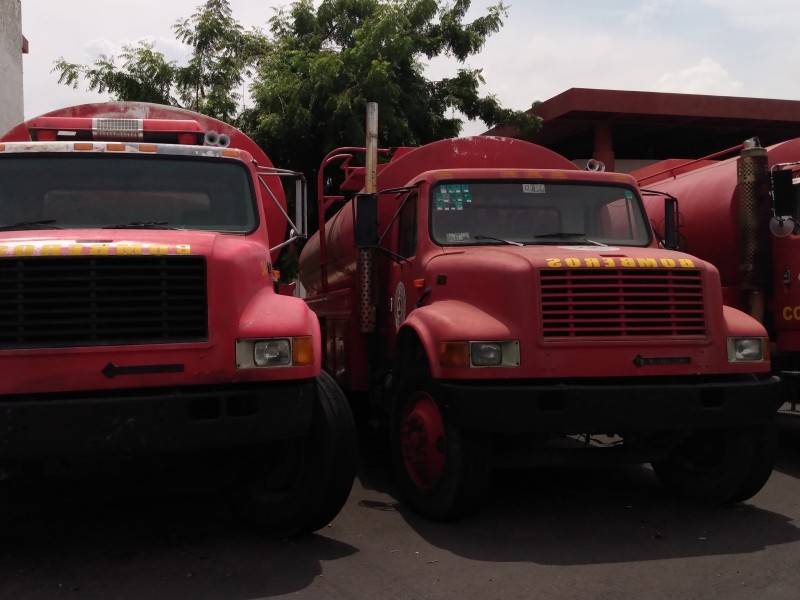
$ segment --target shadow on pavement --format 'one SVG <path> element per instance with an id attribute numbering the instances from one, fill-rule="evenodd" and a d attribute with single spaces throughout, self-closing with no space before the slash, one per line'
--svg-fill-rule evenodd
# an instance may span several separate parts
<path id="1" fill-rule="evenodd" d="M 223 499 L 212 493 L 150 495 L 134 498 L 94 493 L 95 486 L 55 485 L 28 485 L 22 495 L 0 498 L 0 598 L 27 600 L 36 598 L 51 599 L 74 592 L 73 597 L 122 600 L 128 598 L 247 599 L 293 593 L 308 587 L 322 571 L 321 562 L 335 560 L 357 553 L 357 549 L 321 534 L 286 540 L 271 540 L 253 532 L 231 515 Z"/>
<path id="2" fill-rule="evenodd" d="M 362 469 L 361 478 L 364 497 L 358 500 L 361 509 L 396 510 L 420 537 L 435 546 L 466 558 L 482 561 L 515 562 L 525 561 L 545 565 L 585 565 L 658 560 L 674 558 L 754 553 L 767 547 L 800 541 L 800 532 L 789 517 L 759 508 L 751 503 L 741 503 L 730 507 L 710 508 L 678 498 L 665 491 L 649 468 L 642 466 L 544 468 L 496 473 L 489 502 L 477 515 L 451 523 L 430 522 L 405 508 L 401 502 L 370 503 L 370 490 L 381 491 L 397 498 L 388 466 L 372 466 Z"/>

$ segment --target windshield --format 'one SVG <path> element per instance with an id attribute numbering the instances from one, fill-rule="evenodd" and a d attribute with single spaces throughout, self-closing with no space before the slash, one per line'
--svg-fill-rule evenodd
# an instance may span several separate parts
<path id="1" fill-rule="evenodd" d="M 68 155 L 14 154 L 0 160 L 0 230 L 87 228 L 171 228 L 243 233 L 253 230 L 256 223 L 255 205 L 249 175 L 245 166 L 229 160 L 196 160 L 150 155 Z"/>
<path id="2" fill-rule="evenodd" d="M 629 186 L 593 182 L 584 184 L 554 182 L 549 180 L 545 182 L 515 181 L 480 181 L 439 183 L 432 187 L 431 212 L 431 233 L 434 241 L 442 245 L 510 244 L 516 245 L 533 244 L 620 245 L 647 246 L 651 239 L 637 193 Z"/>

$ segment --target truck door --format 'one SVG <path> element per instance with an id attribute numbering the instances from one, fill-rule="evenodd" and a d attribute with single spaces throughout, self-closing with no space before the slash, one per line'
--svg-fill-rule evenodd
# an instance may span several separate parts
<path id="1" fill-rule="evenodd" d="M 418 236 L 417 217 L 418 195 L 416 191 L 408 195 L 401 206 L 400 212 L 394 224 L 395 232 L 390 237 L 392 247 L 388 248 L 400 258 L 390 263 L 389 270 L 387 295 L 389 304 L 386 327 L 387 347 L 391 349 L 394 345 L 397 331 L 413 308 L 422 292 L 414 287 L 415 274 L 417 270 L 415 258 L 416 257 Z"/>

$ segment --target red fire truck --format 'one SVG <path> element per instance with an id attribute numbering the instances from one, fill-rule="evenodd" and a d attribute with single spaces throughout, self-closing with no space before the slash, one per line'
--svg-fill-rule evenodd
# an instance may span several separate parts
<path id="1" fill-rule="evenodd" d="M 97 465 L 142 457 L 185 456 L 189 460 L 222 460 L 234 507 L 263 531 L 279 536 L 310 532 L 326 525 L 340 511 L 351 489 L 356 467 L 355 428 L 346 398 L 330 376 L 322 372 L 319 321 L 301 299 L 276 293 L 273 264 L 290 222 L 281 178 L 298 175 L 275 168 L 253 140 L 227 124 L 187 110 L 145 103 L 101 103 L 66 108 L 26 121 L 0 139 L 0 479 L 73 472 L 68 465 L 96 458 Z"/>
<path id="2" fill-rule="evenodd" d="M 784 409 L 799 413 L 798 384 L 800 373 L 800 266 L 797 261 L 800 238 L 800 197 L 797 186 L 800 176 L 800 137 L 765 148 L 754 138 L 740 145 L 697 160 L 670 160 L 652 165 L 633 174 L 645 188 L 666 192 L 679 198 L 681 221 L 681 244 L 686 250 L 714 264 L 719 270 L 725 303 L 747 312 L 766 326 L 772 343 L 772 362 L 775 373 L 781 375 Z M 657 206 L 648 199 L 645 204 L 652 217 L 657 217 Z"/>
<path id="3" fill-rule="evenodd" d="M 344 148 L 329 154 L 318 171 L 320 230 L 309 239 L 300 256 L 300 276 L 309 304 L 321 319 L 325 367 L 353 398 L 368 398 L 375 410 L 368 417 L 385 424 L 400 491 L 408 506 L 434 520 L 448 520 L 471 513 L 485 500 L 493 468 L 591 460 L 648 463 L 667 487 L 714 506 L 747 499 L 759 491 L 772 471 L 778 379 L 771 376 L 766 331 L 755 319 L 724 305 L 717 268 L 688 254 L 659 247 L 646 215 L 636 181 L 631 176 L 577 168 L 572 162 L 540 146 L 513 139 L 479 137 L 444 140 L 416 148 L 378 149 L 387 160 L 376 167 L 375 193 L 357 193 L 369 182 L 370 170 L 357 164 L 360 148 Z M 673 200 L 663 199 L 661 216 L 671 240 L 677 227 Z"/>

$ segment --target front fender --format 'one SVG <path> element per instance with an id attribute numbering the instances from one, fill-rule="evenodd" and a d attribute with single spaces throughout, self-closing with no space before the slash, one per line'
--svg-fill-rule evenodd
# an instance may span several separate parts
<path id="1" fill-rule="evenodd" d="M 432 376 L 436 378 L 442 377 L 442 369 L 439 363 L 439 344 L 444 341 L 465 340 L 469 341 L 492 340 L 506 340 L 512 337 L 510 328 L 502 321 L 473 305 L 457 300 L 444 300 L 417 309 L 411 312 L 401 326 L 401 335 L 408 335 L 411 331 L 419 341 L 427 358 Z"/>
<path id="2" fill-rule="evenodd" d="M 730 306 L 723 305 L 723 319 L 728 337 L 767 337 L 767 332 L 764 326 L 754 318 L 739 310 Z"/>
<path id="3" fill-rule="evenodd" d="M 261 338 L 284 337 L 311 336 L 313 340 L 314 356 L 314 364 L 303 368 L 303 377 L 317 377 L 321 368 L 321 336 L 318 318 L 302 299 L 294 297 L 275 294 L 272 290 L 265 289 L 252 297 L 243 311 L 239 322 L 237 338 Z"/>

